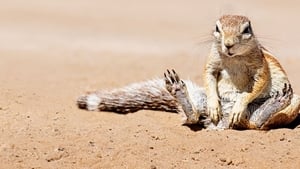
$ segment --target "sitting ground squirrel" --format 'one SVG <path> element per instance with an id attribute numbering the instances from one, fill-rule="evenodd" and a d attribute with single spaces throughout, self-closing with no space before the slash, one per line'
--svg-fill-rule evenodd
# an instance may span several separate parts
<path id="1" fill-rule="evenodd" d="M 216 22 L 216 26 L 213 33 L 214 39 L 204 73 L 205 88 L 199 87 L 190 81 L 181 80 L 178 75 L 174 70 L 166 72 L 164 79 L 157 79 L 139 83 L 132 84 L 128 86 L 110 91 L 100 91 L 80 96 L 77 101 L 77 105 L 81 108 L 89 110 L 110 111 L 122 113 L 134 112 L 142 109 L 159 110 L 177 112 L 181 113 L 184 117 L 184 124 L 197 124 L 201 125 L 205 128 L 220 129 L 226 129 L 230 128 L 239 129 L 267 129 L 281 127 L 290 123 L 298 116 L 300 105 L 300 97 L 294 94 L 286 74 L 277 60 L 263 47 L 260 44 L 253 33 L 250 21 L 247 17 L 236 15 L 224 15 Z"/>

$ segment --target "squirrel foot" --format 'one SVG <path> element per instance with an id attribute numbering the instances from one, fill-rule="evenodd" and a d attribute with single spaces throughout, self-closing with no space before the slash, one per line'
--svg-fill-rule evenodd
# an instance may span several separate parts
<path id="1" fill-rule="evenodd" d="M 189 97 L 187 88 L 183 80 L 180 79 L 178 74 L 172 69 L 170 72 L 168 69 L 166 73 L 164 73 L 166 88 L 172 96 L 174 96 L 183 110 L 184 116 L 184 124 L 197 124 L 199 121 L 200 113 L 196 111 L 196 110 L 192 104 Z"/>
<path id="2" fill-rule="evenodd" d="M 278 91 L 259 108 L 253 113 L 250 119 L 250 122 L 255 123 L 255 124 L 257 128 L 261 128 L 270 118 L 274 113 L 278 112 L 287 106 L 290 102 L 293 96 L 293 90 L 290 84 L 289 85 L 285 84 L 284 83 L 284 88 L 283 88 L 281 93 Z"/>

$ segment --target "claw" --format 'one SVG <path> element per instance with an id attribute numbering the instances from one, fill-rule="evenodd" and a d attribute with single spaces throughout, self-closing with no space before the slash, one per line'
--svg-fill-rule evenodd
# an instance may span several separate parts
<path id="1" fill-rule="evenodd" d="M 279 91 L 276 91 L 276 95 L 275 93 L 274 98 L 278 98 L 280 95 Z"/>
<path id="2" fill-rule="evenodd" d="M 287 84 L 285 82 L 284 87 L 282 91 L 283 92 L 283 96 L 285 96 L 287 92 L 288 88 L 287 89 Z"/>
<path id="3" fill-rule="evenodd" d="M 291 94 L 293 94 L 293 90 L 291 86 L 291 84 L 289 84 L 289 90 Z"/>
<path id="4" fill-rule="evenodd" d="M 230 126 L 228 127 L 233 128 L 234 128 L 235 125 L 239 123 L 239 120 L 241 115 L 239 114 L 234 114 L 230 122 Z"/>
<path id="5" fill-rule="evenodd" d="M 234 122 L 233 118 L 234 120 L 234 117 L 230 119 L 229 127 L 232 128 L 233 128 L 234 124 L 233 122 Z"/>
<path id="6" fill-rule="evenodd" d="M 184 87 L 187 85 L 182 81 L 184 80 L 180 80 L 181 85 Z"/>
<path id="7" fill-rule="evenodd" d="M 167 68 L 167 73 L 170 74 L 170 72 Z"/>
<path id="8" fill-rule="evenodd" d="M 294 94 L 293 93 L 293 90 L 291 86 L 291 84 L 288 85 L 287 93 L 290 95 Z"/>
<path id="9" fill-rule="evenodd" d="M 172 71 L 175 81 L 178 82 L 180 81 L 180 79 L 178 75 L 173 68 Z"/>
<path id="10" fill-rule="evenodd" d="M 171 85 L 171 82 L 169 78 L 166 74 L 165 72 L 164 74 L 165 82 L 167 85 Z"/>
<path id="11" fill-rule="evenodd" d="M 167 76 L 170 82 L 173 83 L 174 83 L 174 81 L 169 70 L 167 68 Z"/>
<path id="12" fill-rule="evenodd" d="M 165 80 L 168 82 L 170 82 L 170 80 L 166 73 L 164 73 Z"/>
<path id="13" fill-rule="evenodd" d="M 292 99 L 293 95 L 293 90 L 291 86 L 291 84 L 289 84 L 289 91 L 290 95 L 289 98 Z"/>

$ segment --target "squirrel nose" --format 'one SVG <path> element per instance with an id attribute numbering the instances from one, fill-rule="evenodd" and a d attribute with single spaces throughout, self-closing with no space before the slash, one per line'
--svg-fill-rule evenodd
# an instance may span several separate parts
<path id="1" fill-rule="evenodd" d="M 232 43 L 227 43 L 229 44 L 224 44 L 227 49 L 229 49 L 233 47 L 235 45 Z"/>

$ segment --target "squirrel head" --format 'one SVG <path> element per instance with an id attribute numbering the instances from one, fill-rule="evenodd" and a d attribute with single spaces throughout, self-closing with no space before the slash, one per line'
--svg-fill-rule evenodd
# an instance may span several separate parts
<path id="1" fill-rule="evenodd" d="M 253 50 L 253 48 L 258 47 L 257 42 L 252 29 L 250 21 L 247 17 L 238 15 L 223 15 L 216 23 L 215 29 L 213 33 L 215 39 L 215 43 L 218 51 L 219 53 L 228 57 L 240 56 L 244 55 Z"/>

